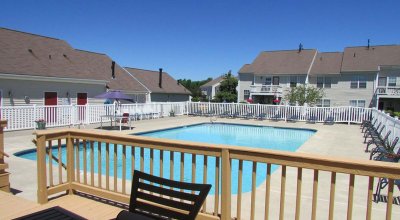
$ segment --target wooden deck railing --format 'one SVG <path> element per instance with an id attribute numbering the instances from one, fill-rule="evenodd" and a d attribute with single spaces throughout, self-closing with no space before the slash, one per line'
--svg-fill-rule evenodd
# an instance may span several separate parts
<path id="1" fill-rule="evenodd" d="M 377 216 L 391 219 L 393 215 L 399 216 L 398 204 L 393 213 L 393 191 L 394 179 L 400 179 L 400 165 L 373 161 L 353 160 L 301 153 L 246 148 L 242 147 L 167 140 L 86 130 L 64 129 L 65 130 L 37 131 L 38 203 L 46 203 L 51 195 L 64 191 L 71 193 L 78 191 L 128 204 L 132 171 L 136 169 L 164 177 L 193 182 L 209 182 L 213 179 L 213 189 L 202 208 L 201 219 L 222 219 L 227 220 L 232 218 L 243 219 L 300 219 L 300 216 L 313 219 L 327 218 L 332 219 L 343 216 L 350 220 L 354 216 L 363 216 L 363 219 L 373 219 Z M 380 209 L 382 202 L 378 204 L 373 203 L 373 190 L 378 178 L 389 178 L 389 186 L 381 193 L 387 196 L 386 208 Z M 46 156 L 52 154 L 66 163 L 66 169 L 50 160 L 46 161 Z M 250 193 L 242 190 L 250 183 Z M 262 184 L 258 184 L 265 175 Z M 50 149 L 46 154 L 46 146 Z M 65 144 L 65 151 L 61 150 Z"/>
<path id="2" fill-rule="evenodd" d="M 3 191 L 9 192 L 10 191 L 10 187 L 9 180 L 10 173 L 5 170 L 8 169 L 8 163 L 5 162 L 4 157 L 9 157 L 9 155 L 5 152 L 4 145 L 4 129 L 7 125 L 7 121 L 5 120 L 0 120 L 0 190 Z"/>

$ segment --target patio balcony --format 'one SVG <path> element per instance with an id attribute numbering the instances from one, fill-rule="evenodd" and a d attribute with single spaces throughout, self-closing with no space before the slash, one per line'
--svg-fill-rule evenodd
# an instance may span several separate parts
<path id="1" fill-rule="evenodd" d="M 277 85 L 251 85 L 250 87 L 250 91 L 251 93 L 255 93 L 269 95 L 279 95 L 279 97 L 282 93 L 282 87 Z"/>
<path id="2" fill-rule="evenodd" d="M 129 203 L 130 181 L 132 170 L 136 169 L 164 177 L 174 177 L 181 181 L 200 182 L 206 183 L 212 178 L 213 191 L 207 198 L 197 219 L 296 219 L 305 218 L 317 219 L 321 218 L 376 219 L 381 218 L 396 219 L 400 216 L 399 207 L 394 204 L 394 179 L 400 179 L 400 168 L 398 164 L 361 160 L 354 160 L 294 152 L 288 152 L 223 145 L 167 140 L 90 130 L 68 129 L 37 131 L 37 155 L 38 203 L 47 204 L 49 199 L 65 191 L 69 194 L 81 193 L 125 204 Z M 388 178 L 388 186 L 382 192 L 387 202 L 373 203 L 374 181 L 376 186 L 377 178 Z M 60 159 L 66 157 L 66 169 L 45 157 L 53 154 Z M 245 184 L 252 189 L 248 192 L 243 192 Z M 246 171 L 250 178 L 244 178 Z M 66 151 L 62 150 L 64 143 Z M 51 152 L 57 150 L 57 154 Z"/>
<path id="3" fill-rule="evenodd" d="M 383 86 L 385 87 L 380 87 L 378 86 L 376 90 L 376 94 L 381 96 L 396 97 L 400 97 L 400 87 L 389 87 Z"/>

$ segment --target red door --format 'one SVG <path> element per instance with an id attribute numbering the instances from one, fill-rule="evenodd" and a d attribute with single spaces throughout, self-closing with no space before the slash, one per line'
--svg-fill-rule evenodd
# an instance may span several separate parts
<path id="1" fill-rule="evenodd" d="M 87 104 L 87 93 L 77 93 L 77 98 L 78 112 L 79 116 L 78 117 L 80 121 L 86 120 L 85 119 L 85 108 L 87 107 L 83 106 Z"/>
<path id="2" fill-rule="evenodd" d="M 57 119 L 57 107 L 46 107 L 49 106 L 56 106 L 57 104 L 57 92 L 45 92 L 45 118 L 46 122 L 55 122 Z"/>

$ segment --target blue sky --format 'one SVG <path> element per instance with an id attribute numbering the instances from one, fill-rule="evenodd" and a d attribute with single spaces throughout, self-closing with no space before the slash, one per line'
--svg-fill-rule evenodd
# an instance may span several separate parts
<path id="1" fill-rule="evenodd" d="M 315 48 L 321 51 L 342 51 L 344 47 L 366 45 L 369 38 L 372 45 L 393 44 L 400 44 L 400 0 L 266 0 L 262 1 L 226 0 L 145 0 L 139 1 L 105 0 L 91 1 L 87 0 L 49 1 L 34 1 L 2 0 L 0 10 L 0 26 L 57 38 L 65 40 L 75 48 L 105 53 L 120 64 L 124 66 L 156 70 L 161 67 L 175 78 L 188 78 L 195 80 L 218 76 L 230 70 L 236 74 L 243 64 L 251 63 L 261 51 L 292 49 L 297 49 L 300 42 L 307 48 Z"/>

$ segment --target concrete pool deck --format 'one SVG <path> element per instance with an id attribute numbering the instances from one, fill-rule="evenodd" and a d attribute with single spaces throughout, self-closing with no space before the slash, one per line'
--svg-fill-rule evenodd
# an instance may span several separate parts
<path id="1" fill-rule="evenodd" d="M 364 152 L 365 147 L 359 125 L 336 124 L 332 125 L 310 124 L 299 122 L 292 123 L 283 121 L 232 119 L 222 119 L 218 118 L 217 122 L 287 127 L 314 129 L 318 131 L 296 151 L 343 158 L 368 160 L 369 154 Z M 23 131 L 5 132 L 5 151 L 11 156 L 5 160 L 9 165 L 11 187 L 16 195 L 29 200 L 36 201 L 37 182 L 36 177 L 36 162 L 16 157 L 14 153 L 24 150 L 36 148 L 32 141 L 35 137 L 32 129 Z M 112 130 L 112 132 L 128 134 L 200 123 L 209 122 L 211 118 L 182 116 L 178 117 L 171 117 L 133 122 L 133 130 Z M 335 219 L 346 218 L 348 187 L 348 175 L 338 173 L 337 180 L 335 207 Z M 321 171 L 319 175 L 318 200 L 318 209 L 317 213 L 318 219 L 324 219 L 328 217 L 330 177 L 330 173 Z M 355 182 L 353 219 L 365 219 L 367 183 L 368 178 L 357 177 Z M 287 168 L 285 215 L 285 219 L 293 219 L 295 206 L 297 168 Z M 270 210 L 275 210 L 269 217 L 276 220 L 279 208 L 279 202 L 281 168 L 272 174 L 271 189 L 271 205 Z M 312 170 L 303 170 L 302 207 L 306 210 L 311 210 L 313 174 Z M 256 219 L 263 219 L 264 208 L 265 184 L 263 183 L 257 188 L 256 207 Z M 373 203 L 373 219 L 381 219 L 385 217 L 386 202 Z M 248 219 L 250 207 L 246 206 L 250 200 L 250 193 L 244 193 L 242 200 L 242 218 Z M 398 219 L 400 215 L 400 205 L 393 205 L 393 219 Z M 232 215 L 236 216 L 236 196 L 232 196 Z M 311 213 L 302 212 L 301 217 L 309 220 Z M 99 123 L 81 129 L 91 129 L 100 127 Z M 395 188 L 394 195 L 396 199 L 400 195 L 399 191 Z M 213 206 L 209 200 L 208 210 Z"/>

